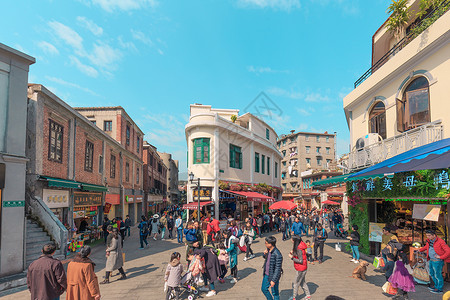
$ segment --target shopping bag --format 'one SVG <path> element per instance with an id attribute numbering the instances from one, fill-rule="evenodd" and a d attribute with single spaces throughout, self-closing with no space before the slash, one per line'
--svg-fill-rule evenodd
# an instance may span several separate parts
<path id="1" fill-rule="evenodd" d="M 379 268 L 380 266 L 380 260 L 381 260 L 383 259 L 379 257 L 375 257 L 373 262 L 373 266 L 376 268 Z"/>
<path id="2" fill-rule="evenodd" d="M 386 282 L 382 287 L 383 292 L 391 295 L 396 295 L 397 293 L 397 288 L 393 288 L 390 282 Z"/>
<path id="3" fill-rule="evenodd" d="M 339 244 L 338 242 L 335 246 L 335 250 L 339 252 L 343 251 L 342 250 L 340 242 Z"/>
<path id="4" fill-rule="evenodd" d="M 385 266 L 384 259 L 383 258 L 379 258 L 379 267 L 384 268 Z"/>
<path id="5" fill-rule="evenodd" d="M 240 247 L 242 246 L 238 246 L 238 247 L 242 253 L 246 253 L 247 249 L 247 247 L 245 246 Z"/>
<path id="6" fill-rule="evenodd" d="M 417 268 L 414 268 L 412 276 L 416 279 L 417 279 L 423 282 L 429 282 L 430 280 L 429 274 L 428 273 L 425 269 L 420 267 L 415 267 Z"/>
<path id="7" fill-rule="evenodd" d="M 125 253 L 122 253 L 123 263 L 125 263 Z"/>
<path id="8" fill-rule="evenodd" d="M 382 289 L 384 293 L 388 293 L 389 283 L 390 282 L 386 282 L 382 287 Z"/>

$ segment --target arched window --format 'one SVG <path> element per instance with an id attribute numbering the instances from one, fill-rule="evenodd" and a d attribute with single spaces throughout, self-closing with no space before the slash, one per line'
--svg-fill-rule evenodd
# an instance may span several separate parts
<path id="1" fill-rule="evenodd" d="M 386 139 L 386 115 L 385 106 L 383 102 L 379 101 L 373 107 L 370 112 L 369 117 L 369 132 L 372 133 L 377 133 L 384 139 Z"/>
<path id="2" fill-rule="evenodd" d="M 422 125 L 431 122 L 429 99 L 429 84 L 427 79 L 421 76 L 415 79 L 406 87 L 401 100 L 397 98 L 397 127 L 398 131 L 402 132 Z"/>

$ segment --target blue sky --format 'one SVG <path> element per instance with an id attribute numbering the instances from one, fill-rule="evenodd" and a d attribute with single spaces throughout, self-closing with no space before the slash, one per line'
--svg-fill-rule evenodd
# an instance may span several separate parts
<path id="1" fill-rule="evenodd" d="M 280 135 L 293 129 L 299 131 L 338 132 L 338 155 L 348 152 L 349 134 L 342 107 L 342 97 L 352 90 L 353 82 L 370 67 L 372 35 L 387 18 L 386 10 L 390 0 L 201 0 L 179 1 L 145 0 L 95 0 L 59 1 L 55 0 L 23 1 L 2 2 L 4 14 L 0 20 L 0 42 L 34 56 L 37 61 L 30 69 L 30 82 L 43 84 L 72 106 L 123 106 L 144 132 L 147 140 L 160 150 L 173 153 L 175 158 L 180 160 L 181 172 L 186 172 L 186 146 L 184 129 L 189 113 L 189 103 L 209 104 L 214 107 L 245 109 L 262 91 L 279 107 L 279 111 L 266 116 L 266 120 Z"/>

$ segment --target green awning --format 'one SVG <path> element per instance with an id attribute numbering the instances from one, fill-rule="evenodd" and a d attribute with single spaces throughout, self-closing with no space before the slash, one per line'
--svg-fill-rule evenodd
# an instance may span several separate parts
<path id="1" fill-rule="evenodd" d="M 311 186 L 315 187 L 316 186 L 322 186 L 331 185 L 344 182 L 350 181 L 363 180 L 373 178 L 392 177 L 394 176 L 392 175 L 387 175 L 381 174 L 356 177 L 349 178 L 347 177 L 355 173 L 351 173 L 349 174 L 341 175 L 332 177 L 325 179 L 319 180 L 312 182 Z"/>
<path id="2" fill-rule="evenodd" d="M 87 191 L 105 192 L 109 191 L 108 190 L 108 188 L 103 186 L 90 184 L 82 183 L 81 186 L 82 190 Z"/>
<path id="3" fill-rule="evenodd" d="M 45 176 L 39 176 L 40 180 L 41 179 L 47 180 L 49 188 L 50 187 L 70 188 L 76 189 L 80 189 L 80 183 L 75 181 L 56 178 Z"/>

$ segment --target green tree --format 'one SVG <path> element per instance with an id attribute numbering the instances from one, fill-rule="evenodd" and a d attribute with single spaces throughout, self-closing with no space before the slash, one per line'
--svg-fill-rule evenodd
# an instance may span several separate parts
<path id="1" fill-rule="evenodd" d="M 398 41 L 404 37 L 406 30 L 406 26 L 409 20 L 410 12 L 408 6 L 407 7 L 408 0 L 392 0 L 392 2 L 388 8 L 387 12 L 390 16 L 386 23 L 387 30 L 391 32 Z"/>

